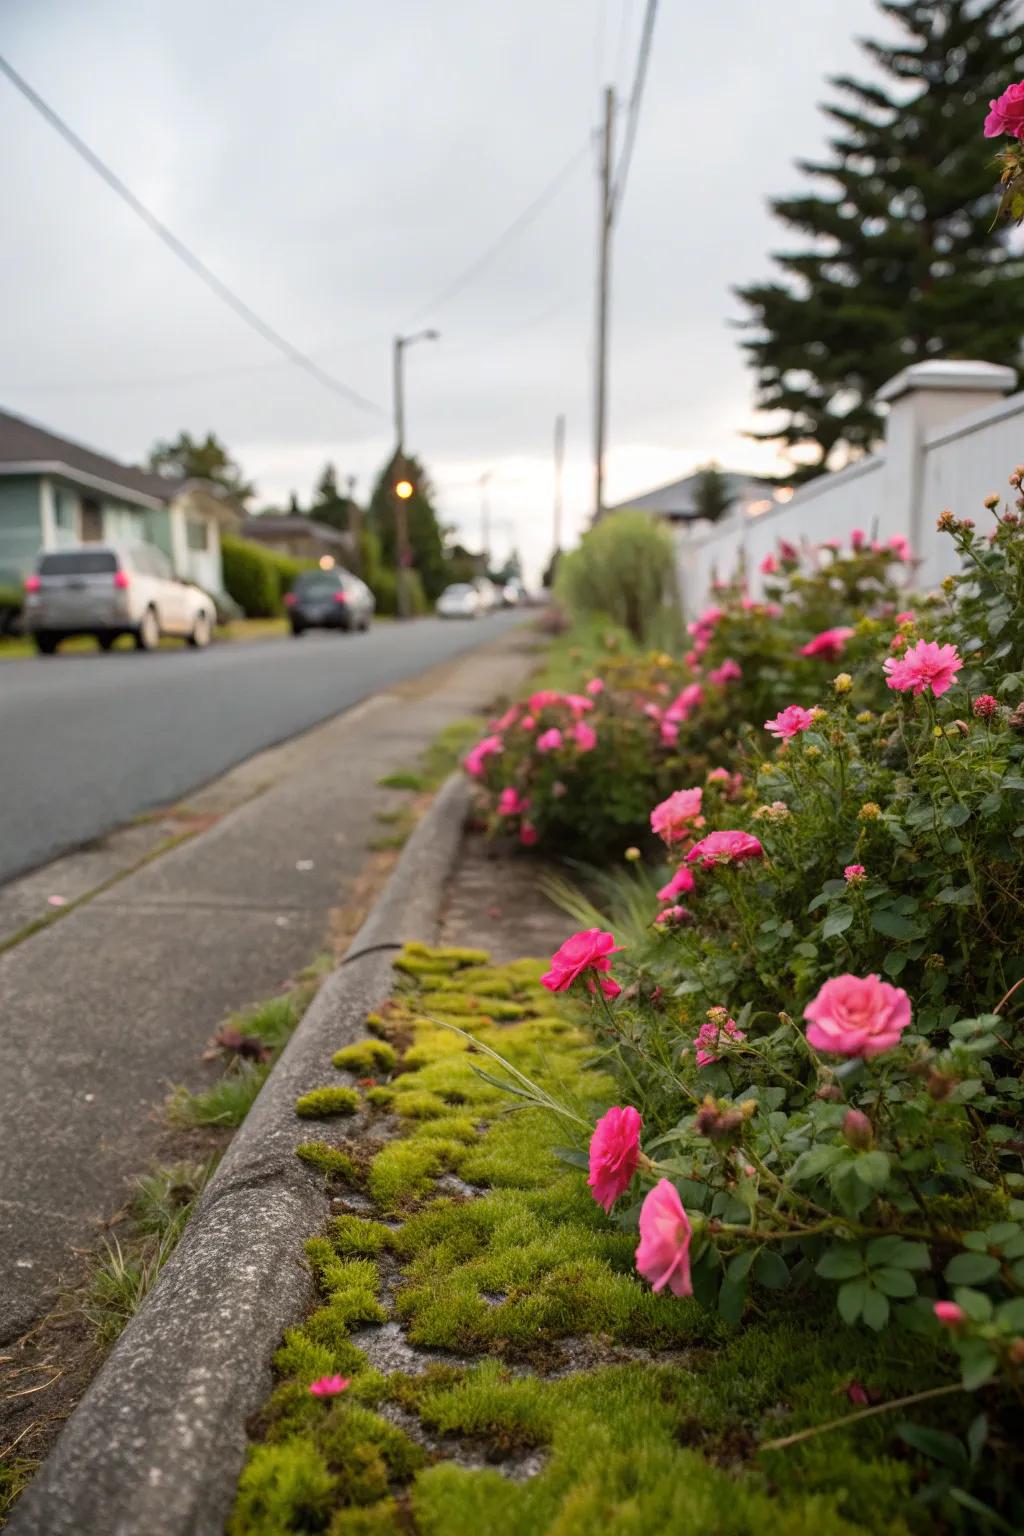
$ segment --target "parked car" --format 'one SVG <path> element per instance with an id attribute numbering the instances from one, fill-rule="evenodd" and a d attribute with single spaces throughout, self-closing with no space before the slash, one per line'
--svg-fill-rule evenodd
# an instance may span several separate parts
<path id="1" fill-rule="evenodd" d="M 330 628 L 348 631 L 369 629 L 375 610 L 375 599 L 369 587 L 357 577 L 343 568 L 336 566 L 327 570 L 318 569 L 302 572 L 284 598 L 293 635 L 298 637 L 308 628 Z"/>
<path id="2" fill-rule="evenodd" d="M 480 614 L 480 602 L 477 590 L 470 584 L 461 583 L 448 586 L 441 594 L 437 601 L 436 610 L 438 616 L 445 618 L 461 618 L 474 619 Z"/>
<path id="3" fill-rule="evenodd" d="M 138 650 L 148 651 L 156 648 L 162 635 L 179 636 L 194 648 L 204 648 L 212 638 L 215 620 L 215 602 L 206 592 L 175 576 L 169 562 L 160 550 L 148 544 L 103 544 L 91 543 L 39 554 L 34 573 L 25 579 L 24 628 L 31 635 L 40 654 L 51 655 L 63 639 L 79 635 L 95 636 L 101 649 L 107 652 L 120 635 L 131 635 Z"/>

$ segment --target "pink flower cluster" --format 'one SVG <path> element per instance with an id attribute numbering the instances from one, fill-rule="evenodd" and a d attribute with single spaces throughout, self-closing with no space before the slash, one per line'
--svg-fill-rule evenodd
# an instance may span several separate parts
<path id="1" fill-rule="evenodd" d="M 595 976 L 604 996 L 609 999 L 617 997 L 621 991 L 619 984 L 609 975 L 612 954 L 620 951 L 612 934 L 596 928 L 578 932 L 562 944 L 552 957 L 550 970 L 541 977 L 542 984 L 552 992 L 567 991 L 575 983 L 583 979 L 593 991 Z"/>
<path id="2" fill-rule="evenodd" d="M 902 692 L 911 692 L 916 696 L 930 688 L 934 696 L 939 697 L 951 688 L 963 663 L 954 645 L 921 640 L 906 650 L 902 656 L 889 658 L 882 664 L 889 688 Z"/>
<path id="3" fill-rule="evenodd" d="M 487 757 L 499 754 L 503 751 L 503 739 L 497 735 L 486 736 L 470 750 L 463 760 L 463 767 L 467 774 L 474 778 L 479 777 L 483 774 Z"/>
<path id="4" fill-rule="evenodd" d="M 696 1049 L 696 1060 L 698 1067 L 704 1067 L 719 1061 L 718 1051 L 724 1038 L 739 1042 L 746 1038 L 745 1032 L 739 1029 L 734 1020 L 727 1018 L 721 1024 L 717 1023 L 710 1019 L 701 1025 L 693 1042 Z"/>
<path id="5" fill-rule="evenodd" d="M 687 631 L 694 641 L 693 649 L 690 655 L 699 660 L 706 650 L 718 624 L 724 616 L 725 610 L 717 606 L 713 606 L 704 610 L 698 617 L 687 626 Z"/>

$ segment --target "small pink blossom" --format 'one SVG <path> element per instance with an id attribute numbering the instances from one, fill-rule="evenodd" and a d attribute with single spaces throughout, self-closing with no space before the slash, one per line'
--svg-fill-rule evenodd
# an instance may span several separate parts
<path id="1" fill-rule="evenodd" d="M 921 640 L 906 650 L 902 658 L 891 657 L 882 664 L 889 687 L 901 692 L 911 691 L 916 697 L 929 688 L 937 698 L 952 687 L 963 664 L 954 645 Z"/>
<path id="2" fill-rule="evenodd" d="M 503 732 L 511 728 L 517 721 L 519 717 L 519 713 L 518 706 L 513 705 L 497 720 L 493 722 L 493 727 L 496 732 Z"/>
<path id="3" fill-rule="evenodd" d="M 1024 140 L 1024 82 L 1019 82 L 1008 86 L 998 98 L 990 100 L 988 113 L 985 119 L 983 131 L 985 138 L 991 138 L 1006 134 Z"/>
<path id="4" fill-rule="evenodd" d="M 888 541 L 888 546 L 896 555 L 899 560 L 905 563 L 910 563 L 913 559 L 911 546 L 908 539 L 905 535 L 897 534 L 890 537 Z"/>
<path id="5" fill-rule="evenodd" d="M 643 711 L 644 715 L 656 722 L 660 721 L 663 715 L 663 711 L 660 706 L 652 702 L 647 702 L 643 707 Z"/>
<path id="6" fill-rule="evenodd" d="M 855 631 L 850 627 L 840 626 L 825 630 L 814 637 L 800 649 L 800 654 L 811 658 L 820 657 L 832 661 L 839 659 L 847 642 Z"/>
<path id="7" fill-rule="evenodd" d="M 518 789 L 514 786 L 507 786 L 500 793 L 497 809 L 499 815 L 506 817 L 519 815 L 526 811 L 530 803 L 528 798 L 520 796 Z"/>
<path id="8" fill-rule="evenodd" d="M 767 553 L 760 563 L 759 570 L 762 575 L 769 576 L 775 575 L 779 569 L 778 561 L 773 553 Z"/>
<path id="9" fill-rule="evenodd" d="M 552 798 L 557 799 L 563 798 L 567 793 L 567 787 L 564 782 L 560 780 L 556 780 L 552 785 L 550 791 Z"/>
<path id="10" fill-rule="evenodd" d="M 689 1252 L 692 1235 L 692 1228 L 675 1186 L 663 1177 L 644 1199 L 639 1218 L 640 1242 L 636 1251 L 636 1266 L 639 1274 L 650 1282 L 654 1291 L 659 1292 L 666 1287 L 679 1298 L 692 1295 Z"/>
<path id="11" fill-rule="evenodd" d="M 799 552 L 796 546 L 784 539 L 780 538 L 778 542 L 779 554 L 782 561 L 788 563 L 794 563 L 798 561 L 799 557 Z"/>
<path id="12" fill-rule="evenodd" d="M 789 706 L 773 719 L 765 722 L 765 729 L 782 741 L 789 741 L 799 734 L 809 729 L 814 724 L 814 714 L 812 710 L 794 704 Z"/>
<path id="13" fill-rule="evenodd" d="M 852 864 L 844 867 L 844 878 L 847 883 L 861 883 L 866 877 L 866 871 L 865 866 L 858 864 Z"/>
<path id="14" fill-rule="evenodd" d="M 723 782 L 727 784 L 731 776 L 729 770 L 720 766 L 709 771 L 706 777 L 707 784 Z"/>
<path id="15" fill-rule="evenodd" d="M 702 1068 L 719 1060 L 717 1052 L 722 1043 L 722 1037 L 738 1042 L 746 1038 L 745 1032 L 739 1029 L 732 1019 L 728 1018 L 720 1025 L 709 1020 L 702 1024 L 693 1042 L 696 1048 L 696 1064 Z"/>
<path id="16" fill-rule="evenodd" d="M 742 667 L 732 658 L 726 658 L 719 666 L 708 674 L 709 680 L 713 685 L 724 685 L 742 677 Z"/>
<path id="17" fill-rule="evenodd" d="M 670 881 L 657 892 L 658 900 L 670 902 L 679 895 L 692 893 L 695 889 L 696 882 L 692 871 L 683 864 L 675 872 Z"/>
<path id="18" fill-rule="evenodd" d="M 688 909 L 681 905 L 676 904 L 665 908 L 656 915 L 654 922 L 659 927 L 676 926 L 693 920 L 692 915 Z"/>
<path id="19" fill-rule="evenodd" d="M 592 699 L 584 694 L 566 694 L 563 702 L 569 707 L 575 718 L 579 718 L 583 714 L 593 709 L 594 705 Z"/>
<path id="20" fill-rule="evenodd" d="M 688 836 L 690 829 L 702 827 L 706 819 L 701 815 L 702 789 L 699 787 L 676 791 L 652 810 L 650 820 L 652 831 L 668 845 L 682 841 Z"/>
<path id="21" fill-rule="evenodd" d="M 659 729 L 660 741 L 662 745 L 671 746 L 678 742 L 679 732 L 679 725 L 674 721 L 666 718 L 661 721 Z"/>
<path id="22" fill-rule="evenodd" d="M 952 1330 L 959 1329 L 967 1320 L 967 1315 L 962 1307 L 956 1303 L 951 1301 L 939 1300 L 934 1303 L 933 1311 L 936 1318 L 942 1325 Z"/>
<path id="23" fill-rule="evenodd" d="M 863 530 L 859 529 L 854 529 L 851 534 L 851 547 L 855 552 L 859 552 L 863 547 L 866 541 L 866 536 Z"/>
<path id="24" fill-rule="evenodd" d="M 640 1155 L 639 1138 L 643 1123 L 639 1112 L 632 1106 L 623 1107 L 613 1106 L 597 1122 L 589 1145 L 589 1169 L 588 1184 L 597 1203 L 609 1214 L 616 1200 L 628 1189 L 637 1168 Z"/>
<path id="25" fill-rule="evenodd" d="M 895 621 L 898 624 L 911 623 L 915 622 L 915 615 L 913 611 L 909 610 L 905 610 L 896 614 Z"/>
<path id="26" fill-rule="evenodd" d="M 687 863 L 700 862 L 704 869 L 712 868 L 717 864 L 739 863 L 764 856 L 764 850 L 759 840 L 751 834 L 736 830 L 714 831 L 692 847 L 686 855 Z"/>
<path id="27" fill-rule="evenodd" d="M 608 974 L 611 964 L 610 955 L 619 951 L 620 947 L 615 945 L 614 937 L 611 933 L 595 928 L 578 932 L 564 942 L 552 957 L 551 968 L 541 979 L 543 985 L 553 992 L 565 991 L 589 972 Z"/>
<path id="28" fill-rule="evenodd" d="M 531 713 L 540 713 L 543 709 L 557 705 L 562 704 L 562 694 L 556 690 L 539 690 L 531 695 L 528 702 Z"/>
<path id="29" fill-rule="evenodd" d="M 993 695 L 981 694 L 972 701 L 972 712 L 977 718 L 990 719 L 998 712 L 999 706 L 997 699 Z"/>
<path id="30" fill-rule="evenodd" d="M 597 744 L 597 734 L 595 730 L 581 719 L 571 728 L 570 735 L 581 752 L 587 752 L 593 750 Z"/>
<path id="31" fill-rule="evenodd" d="M 533 846 L 537 843 L 539 835 L 536 827 L 528 821 L 524 821 L 521 825 L 519 831 L 519 841 L 524 846 Z"/>
<path id="32" fill-rule="evenodd" d="M 534 729 L 536 723 L 535 719 L 532 715 L 528 714 L 524 715 L 520 723 L 523 729 L 527 731 L 530 731 Z"/>
<path id="33" fill-rule="evenodd" d="M 851 1057 L 871 1057 L 897 1046 L 902 1032 L 911 1023 L 911 1005 L 906 991 L 881 981 L 877 973 L 861 978 L 848 973 L 827 981 L 804 1011 L 804 1018 L 808 1021 L 807 1040 L 814 1048 L 828 1053 Z"/>
<path id="34" fill-rule="evenodd" d="M 463 766 L 467 774 L 473 777 L 480 777 L 484 771 L 486 760 L 489 756 L 500 754 L 503 750 L 503 739 L 495 734 L 484 738 L 474 747 L 470 751 L 463 760 Z"/>
<path id="35" fill-rule="evenodd" d="M 695 650 L 690 650 L 685 654 L 684 659 L 687 666 L 692 670 L 696 670 L 699 664 L 700 658 L 700 654 Z"/>
<path id="36" fill-rule="evenodd" d="M 537 751 L 543 754 L 561 749 L 563 741 L 562 733 L 558 728 L 552 727 L 541 734 L 536 741 Z"/>
<path id="37" fill-rule="evenodd" d="M 324 1376 L 312 1382 L 309 1387 L 310 1394 L 320 1397 L 331 1397 L 339 1395 L 350 1386 L 350 1379 L 345 1378 L 338 1374 Z"/>
<path id="38" fill-rule="evenodd" d="M 595 697 L 601 694 L 605 689 L 605 682 L 599 677 L 593 677 L 585 686 L 585 691 L 587 694 Z"/>

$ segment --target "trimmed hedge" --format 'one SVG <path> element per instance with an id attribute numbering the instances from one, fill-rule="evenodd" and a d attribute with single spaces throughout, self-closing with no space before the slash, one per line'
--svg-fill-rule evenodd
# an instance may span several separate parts
<path id="1" fill-rule="evenodd" d="M 221 541 L 223 572 L 225 590 L 250 618 L 274 617 L 284 613 L 283 597 L 300 572 L 315 563 L 298 560 L 275 553 L 254 542 L 225 534 Z"/>

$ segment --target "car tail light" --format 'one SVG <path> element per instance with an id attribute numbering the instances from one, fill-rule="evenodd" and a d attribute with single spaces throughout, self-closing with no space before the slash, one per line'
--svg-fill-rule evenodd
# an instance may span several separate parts
<path id="1" fill-rule="evenodd" d="M 26 593 L 34 593 L 39 591 L 41 586 L 40 576 L 32 574 L 25 578 L 24 583 L 24 589 Z"/>
<path id="2" fill-rule="evenodd" d="M 333 595 L 333 601 L 336 603 L 346 603 L 346 593 L 341 590 L 337 590 Z"/>
<path id="3" fill-rule="evenodd" d="M 284 595 L 284 602 L 286 606 L 291 607 L 295 605 L 297 600 L 296 596 L 293 592 L 289 592 Z"/>
<path id="4" fill-rule="evenodd" d="M 122 590 L 127 590 L 130 584 L 128 575 L 124 570 L 119 570 L 114 574 L 113 583 L 115 588 Z"/>

